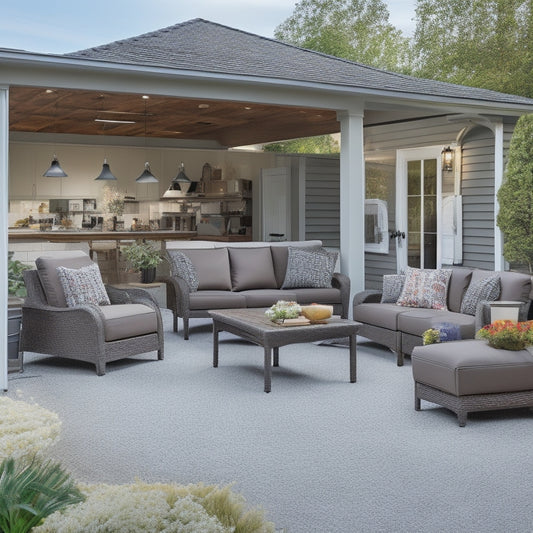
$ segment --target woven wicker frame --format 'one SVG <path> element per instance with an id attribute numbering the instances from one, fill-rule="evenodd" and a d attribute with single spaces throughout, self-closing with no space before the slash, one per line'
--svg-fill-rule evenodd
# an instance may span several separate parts
<path id="1" fill-rule="evenodd" d="M 533 407 L 533 390 L 513 392 L 456 396 L 424 384 L 415 381 L 415 410 L 421 411 L 421 400 L 425 400 L 442 406 L 457 414 L 459 427 L 464 427 L 466 424 L 468 412 L 485 411 L 514 408 Z"/>
<path id="2" fill-rule="evenodd" d="M 100 376 L 105 374 L 106 363 L 142 353 L 157 351 L 157 359 L 164 359 L 164 342 L 163 325 L 158 304 L 147 292 L 140 289 L 118 289 L 105 286 L 112 304 L 141 303 L 151 307 L 157 313 L 157 332 L 109 342 L 105 341 L 104 318 L 97 305 L 83 305 L 71 308 L 49 307 L 36 270 L 28 270 L 23 273 L 28 295 L 22 308 L 22 326 L 20 340 L 20 351 L 33 352 L 93 363 L 96 367 L 96 373 Z"/>

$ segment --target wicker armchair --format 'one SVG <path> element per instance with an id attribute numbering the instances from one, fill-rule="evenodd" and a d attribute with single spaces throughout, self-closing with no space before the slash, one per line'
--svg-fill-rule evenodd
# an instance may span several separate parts
<path id="1" fill-rule="evenodd" d="M 59 258 L 52 255 L 36 259 L 37 269 L 24 272 L 24 278 L 28 294 L 22 308 L 22 325 L 20 343 L 20 350 L 93 363 L 96 367 L 96 373 L 100 376 L 105 374 L 106 363 L 146 352 L 157 351 L 157 357 L 160 361 L 164 356 L 164 340 L 162 319 L 158 305 L 148 293 L 139 289 L 119 289 L 105 286 L 111 305 L 82 304 L 70 307 L 58 305 L 57 295 L 50 292 L 54 290 L 58 292 L 58 283 L 53 287 L 48 276 L 54 275 L 54 265 L 59 264 L 68 268 L 77 268 L 93 263 L 85 253 L 77 252 L 64 252 Z M 48 266 L 48 273 L 42 271 L 43 260 Z"/>

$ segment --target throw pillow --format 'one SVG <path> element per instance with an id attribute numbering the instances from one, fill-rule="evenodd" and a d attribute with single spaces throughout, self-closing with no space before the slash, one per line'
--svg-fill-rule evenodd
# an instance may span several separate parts
<path id="1" fill-rule="evenodd" d="M 466 291 L 461 304 L 461 313 L 472 315 L 476 315 L 476 309 L 479 302 L 484 301 L 493 301 L 497 300 L 500 294 L 501 286 L 499 274 L 494 274 L 487 277 L 471 282 Z"/>
<path id="2" fill-rule="evenodd" d="M 312 250 L 289 247 L 287 270 L 281 289 L 294 288 L 327 288 L 331 287 L 331 282 L 338 254 L 335 252 L 330 252 L 324 249 Z"/>
<path id="3" fill-rule="evenodd" d="M 56 267 L 59 280 L 64 292 L 66 301 L 68 307 L 72 307 L 83 304 L 109 305 L 110 301 L 104 286 L 97 263 L 77 269 L 72 269 L 61 266 Z"/>
<path id="4" fill-rule="evenodd" d="M 167 250 L 167 255 L 169 259 L 170 268 L 172 276 L 179 277 L 185 280 L 189 287 L 189 291 L 194 292 L 198 290 L 199 282 L 196 270 L 189 257 L 183 253 L 177 250 Z"/>
<path id="5" fill-rule="evenodd" d="M 404 285 L 405 279 L 405 274 L 395 274 L 391 275 L 383 275 L 383 283 L 381 303 L 396 303 L 401 294 Z"/>
<path id="6" fill-rule="evenodd" d="M 405 283 L 396 305 L 411 307 L 425 308 L 447 310 L 447 291 L 452 269 L 441 269 L 429 270 L 407 267 Z"/>

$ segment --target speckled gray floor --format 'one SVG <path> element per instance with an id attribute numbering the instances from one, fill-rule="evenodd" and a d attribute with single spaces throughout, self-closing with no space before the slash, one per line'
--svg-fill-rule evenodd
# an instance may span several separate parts
<path id="1" fill-rule="evenodd" d="M 149 355 L 110 364 L 106 376 L 97 377 L 93 366 L 28 354 L 24 374 L 10 376 L 8 396 L 30 399 L 58 413 L 63 421 L 62 439 L 51 452 L 82 482 L 126 483 L 138 478 L 147 481 L 235 483 L 234 489 L 244 495 L 250 506 L 263 505 L 269 519 L 289 533 L 420 532 L 533 532 L 533 414 L 527 410 L 472 414 L 465 428 L 459 428 L 454 414 L 423 401 L 423 412 L 414 412 L 410 362 L 399 369 L 391 352 L 366 341 L 358 345 L 358 383 L 349 384 L 347 348 L 310 344 L 285 347 L 280 350 L 280 368 L 274 369 L 271 394 L 263 393 L 262 349 L 228 335 L 222 337 L 219 369 L 211 366 L 211 335 L 208 321 L 193 320 L 190 342 L 171 332 L 171 314 L 164 310 L 166 329 L 166 360 L 157 362 Z"/>

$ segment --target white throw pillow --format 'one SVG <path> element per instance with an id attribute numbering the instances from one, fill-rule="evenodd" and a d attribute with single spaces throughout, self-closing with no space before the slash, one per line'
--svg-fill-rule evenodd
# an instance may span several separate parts
<path id="1" fill-rule="evenodd" d="M 57 267 L 57 272 L 60 283 L 63 289 L 68 308 L 83 304 L 109 305 L 110 301 L 101 277 L 101 274 L 97 264 L 93 264 L 77 269 L 72 269 L 61 266 Z"/>

